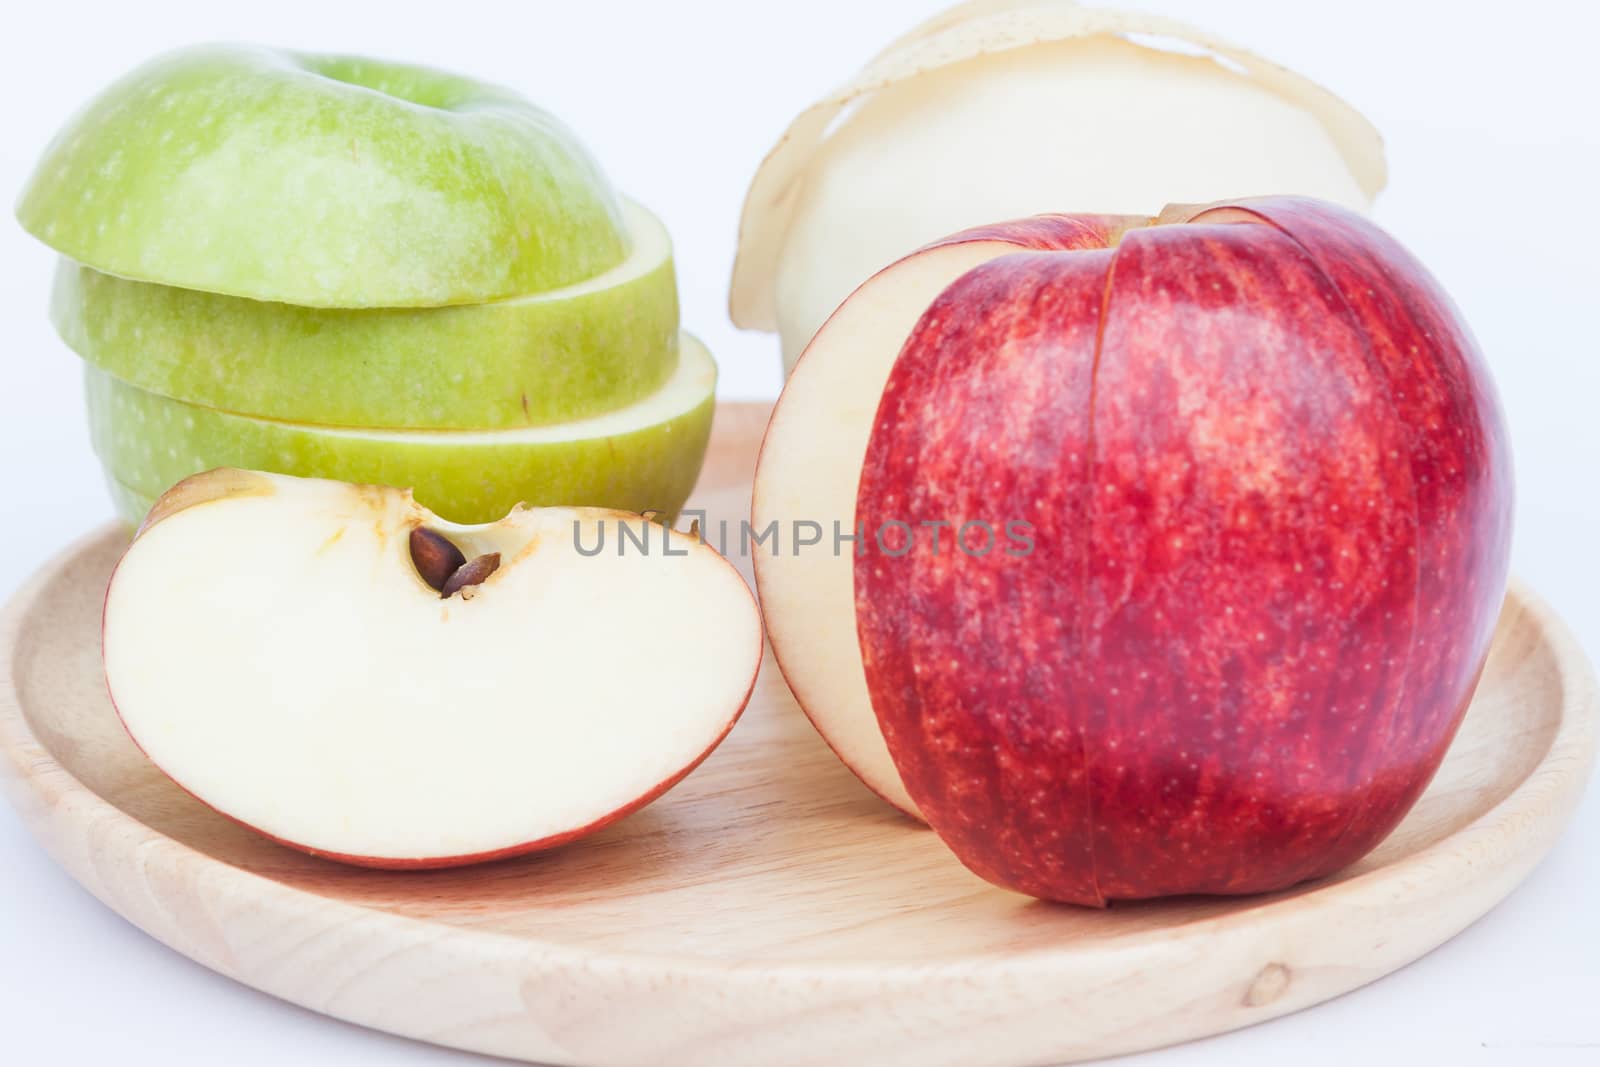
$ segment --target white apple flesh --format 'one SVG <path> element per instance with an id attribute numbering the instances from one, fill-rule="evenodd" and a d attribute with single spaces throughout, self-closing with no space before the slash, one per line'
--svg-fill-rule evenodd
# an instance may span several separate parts
<path id="1" fill-rule="evenodd" d="M 294 848 L 364 866 L 423 869 L 505 857 L 566 843 L 647 804 L 692 770 L 728 732 L 749 698 L 761 658 L 761 628 L 754 599 L 733 566 L 698 540 L 627 513 L 593 509 L 519 509 L 493 525 L 457 526 L 438 519 L 400 490 L 223 469 L 189 479 L 162 497 L 112 577 L 104 609 L 104 662 L 111 699 L 134 742 L 179 785 L 215 810 Z M 409 540 L 418 527 L 443 535 L 470 560 L 497 553 L 500 561 L 484 581 L 445 599 L 420 573 Z"/>
<path id="2" fill-rule="evenodd" d="M 765 159 L 746 195 L 729 312 L 737 326 L 780 331 L 786 372 L 824 319 L 869 275 L 927 242 L 966 227 L 1044 212 L 1153 213 L 1169 202 L 1204 202 L 1250 194 L 1299 193 L 1366 209 L 1386 181 L 1381 137 L 1368 121 L 1330 93 L 1288 69 L 1172 19 L 1130 11 L 1096 9 L 1064 0 L 971 0 L 930 19 L 883 50 L 853 77 L 799 114 Z"/>

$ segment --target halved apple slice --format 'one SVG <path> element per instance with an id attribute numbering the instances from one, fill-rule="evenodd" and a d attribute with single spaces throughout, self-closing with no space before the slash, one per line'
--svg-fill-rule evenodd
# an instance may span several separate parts
<path id="1" fill-rule="evenodd" d="M 112 701 L 133 739 L 179 785 L 220 812 L 294 848 L 360 865 L 399 868 L 446 867 L 552 847 L 591 832 L 653 800 L 694 768 L 727 733 L 747 702 L 761 659 L 761 622 L 751 593 L 733 566 L 699 540 L 630 514 L 596 509 L 517 509 L 497 523 L 462 527 L 441 521 L 401 490 L 221 469 L 188 479 L 162 496 L 112 577 L 104 608 L 104 661 Z"/>
<path id="2" fill-rule="evenodd" d="M 863 283 L 825 323 L 802 354 L 779 399 L 763 441 L 753 486 L 752 525 L 759 532 L 777 523 L 776 551 L 755 551 L 753 564 L 774 655 L 797 701 L 833 750 L 867 786 L 904 812 L 920 817 L 891 759 L 870 702 L 854 624 L 853 552 L 859 544 L 836 536 L 874 535 L 854 528 L 857 487 L 878 403 L 896 357 L 926 309 L 942 291 L 972 268 L 1001 256 L 1032 251 L 1107 247 L 1127 229 L 1150 220 L 1131 216 L 1041 216 L 962 232 L 909 255 Z M 789 543 L 797 523 L 816 523 L 823 529 L 823 542 L 804 548 Z"/>

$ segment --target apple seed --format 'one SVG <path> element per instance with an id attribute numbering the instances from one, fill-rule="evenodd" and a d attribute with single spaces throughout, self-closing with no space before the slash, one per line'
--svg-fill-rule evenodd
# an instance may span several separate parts
<path id="1" fill-rule="evenodd" d="M 494 552 L 478 556 L 455 570 L 443 584 L 440 591 L 442 599 L 447 599 L 463 589 L 479 585 L 498 569 L 501 558 L 499 552 Z"/>
<path id="2" fill-rule="evenodd" d="M 419 575 L 430 587 L 448 596 L 443 590 L 451 577 L 466 564 L 466 557 L 456 545 L 438 532 L 420 526 L 412 529 L 409 542 L 412 559 Z"/>

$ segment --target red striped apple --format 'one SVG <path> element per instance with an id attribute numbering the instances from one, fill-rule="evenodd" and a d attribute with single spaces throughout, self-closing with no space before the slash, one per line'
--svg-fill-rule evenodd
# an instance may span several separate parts
<path id="1" fill-rule="evenodd" d="M 1315 200 L 1267 198 L 1166 215 L 1152 225 L 1108 232 L 1101 246 L 1015 250 L 967 271 L 930 297 L 907 336 L 869 326 L 879 284 L 864 286 L 837 315 L 869 322 L 803 359 L 855 359 L 889 371 L 861 465 L 830 468 L 834 486 L 857 484 L 854 518 L 868 533 L 851 562 L 863 685 L 904 792 L 965 865 L 992 882 L 1043 898 L 1087 904 L 1188 893 L 1235 894 L 1274 890 L 1335 872 L 1376 846 L 1410 808 L 1437 768 L 1475 689 L 1505 586 L 1512 494 L 1507 441 L 1488 372 L 1456 309 L 1423 267 L 1386 234 L 1353 213 Z M 835 612 L 787 625 L 848 626 Z M 903 308 L 889 304 L 883 322 L 904 322 Z"/>
<path id="2" fill-rule="evenodd" d="M 869 703 L 853 621 L 852 543 L 856 488 L 877 403 L 896 353 L 927 305 L 952 282 L 981 263 L 1017 252 L 1104 248 L 1123 229 L 1147 220 L 1120 216 L 1044 216 L 999 226 L 974 228 L 930 245 L 875 275 L 830 318 L 807 348 L 776 405 L 761 448 L 753 489 L 752 524 L 757 533 L 775 523 L 780 536 L 796 522 L 816 522 L 825 529 L 823 546 L 797 551 L 754 552 L 753 564 L 775 657 L 798 703 L 841 759 L 874 791 L 909 814 L 918 814 L 891 761 Z"/>
<path id="3" fill-rule="evenodd" d="M 220 812 L 293 848 L 359 865 L 394 868 L 446 867 L 554 847 L 603 827 L 654 799 L 691 771 L 725 736 L 749 699 L 761 657 L 761 628 L 754 600 L 739 573 L 709 546 L 631 514 L 588 508 L 517 509 L 497 523 L 464 527 L 439 520 L 402 490 L 220 469 L 185 480 L 162 497 L 111 578 L 104 609 L 104 662 L 112 702 L 135 743 L 178 784 Z"/>

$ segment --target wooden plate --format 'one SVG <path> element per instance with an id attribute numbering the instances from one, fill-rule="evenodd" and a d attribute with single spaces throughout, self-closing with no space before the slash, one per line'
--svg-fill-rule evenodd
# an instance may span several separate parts
<path id="1" fill-rule="evenodd" d="M 472 869 L 416 874 L 353 870 L 280 848 L 216 816 L 180 792 L 139 755 L 116 723 L 103 690 L 97 634 L 103 588 L 124 536 L 108 527 L 66 551 L 17 595 L 0 626 L 0 767 L 11 798 L 53 856 L 103 902 L 166 944 L 221 973 L 319 1012 L 440 1044 L 552 1064 L 612 1065 L 1033 1065 L 1132 1051 L 1242 1027 L 1314 1004 L 1380 977 L 1436 947 L 1500 901 L 1546 852 L 1572 810 L 1595 755 L 1597 702 L 1592 670 L 1557 618 L 1525 588 L 1512 589 L 1481 688 L 1442 771 L 1412 815 L 1371 857 L 1334 879 L 1274 896 L 1242 900 L 1184 900 L 1093 911 L 1041 904 L 989 887 L 966 872 L 933 837 L 871 796 L 829 753 L 801 716 L 769 662 L 745 718 L 718 752 L 665 799 L 590 839 L 546 855 Z M 724 406 L 699 500 L 714 516 L 741 517 L 765 408 Z"/>

